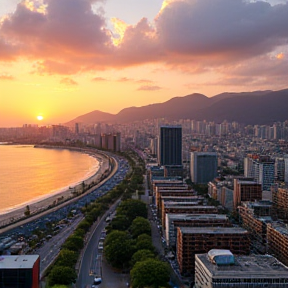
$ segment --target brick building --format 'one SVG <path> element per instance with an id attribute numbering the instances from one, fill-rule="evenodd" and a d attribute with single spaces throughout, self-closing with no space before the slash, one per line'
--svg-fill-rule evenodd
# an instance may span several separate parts
<path id="1" fill-rule="evenodd" d="M 171 214 L 167 213 L 165 220 L 165 234 L 166 242 L 168 246 L 172 247 L 176 246 L 177 234 L 177 227 L 229 227 L 233 225 L 229 221 L 228 217 L 226 215 L 214 214 Z"/>
<path id="2" fill-rule="evenodd" d="M 248 255 L 250 252 L 250 241 L 249 232 L 243 228 L 227 227 L 177 227 L 177 257 L 180 273 L 193 275 L 195 272 L 195 254 L 206 253 L 212 249 L 229 249 L 232 253 L 240 255 Z"/>

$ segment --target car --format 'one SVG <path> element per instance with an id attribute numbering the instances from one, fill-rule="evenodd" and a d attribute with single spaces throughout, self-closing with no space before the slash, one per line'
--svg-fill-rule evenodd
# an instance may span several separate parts
<path id="1" fill-rule="evenodd" d="M 98 245 L 98 250 L 103 250 L 103 242 L 99 242 Z"/>
<path id="2" fill-rule="evenodd" d="M 92 286 L 92 288 L 98 288 L 99 287 L 98 284 L 99 286 L 102 282 L 102 278 L 100 276 L 96 276 L 94 279 Z"/>

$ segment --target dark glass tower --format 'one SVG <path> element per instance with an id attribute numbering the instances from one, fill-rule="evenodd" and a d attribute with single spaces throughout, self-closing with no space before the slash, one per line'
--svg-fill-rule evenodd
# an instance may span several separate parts
<path id="1" fill-rule="evenodd" d="M 170 165 L 182 165 L 182 127 L 180 126 L 161 126 L 160 129 L 159 142 L 158 161 L 159 165 L 163 166 Z"/>

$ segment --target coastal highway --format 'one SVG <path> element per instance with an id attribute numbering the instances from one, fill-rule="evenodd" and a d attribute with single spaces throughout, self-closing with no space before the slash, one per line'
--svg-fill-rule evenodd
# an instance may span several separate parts
<path id="1" fill-rule="evenodd" d="M 79 223 L 83 220 L 84 216 L 80 215 L 78 215 L 71 224 L 62 229 L 61 230 L 58 234 L 54 236 L 49 240 L 40 248 L 37 249 L 33 251 L 33 254 L 37 254 L 39 255 L 41 260 L 40 265 L 40 280 L 44 275 L 46 270 L 55 259 L 59 253 L 62 245 L 65 241 L 73 232 L 76 228 Z"/>
<path id="2" fill-rule="evenodd" d="M 14 223 L 6 227 L 0 229 L 0 235 L 20 226 L 36 220 L 40 218 L 56 211 L 63 207 L 75 202 L 89 194 L 102 185 L 111 178 L 113 177 L 118 170 L 118 163 L 114 157 L 108 156 L 108 157 L 114 161 L 113 169 L 108 176 L 99 183 L 91 188 L 81 195 L 73 198 L 72 199 L 65 202 L 52 208 L 38 214 L 22 220 L 16 223 Z"/>

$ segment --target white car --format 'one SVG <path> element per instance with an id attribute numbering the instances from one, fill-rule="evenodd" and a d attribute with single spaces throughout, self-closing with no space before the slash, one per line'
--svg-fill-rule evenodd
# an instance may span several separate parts
<path id="1" fill-rule="evenodd" d="M 94 279 L 92 286 L 92 288 L 98 288 L 99 287 L 98 284 L 99 286 L 102 282 L 102 278 L 98 276 L 97 275 Z"/>

